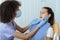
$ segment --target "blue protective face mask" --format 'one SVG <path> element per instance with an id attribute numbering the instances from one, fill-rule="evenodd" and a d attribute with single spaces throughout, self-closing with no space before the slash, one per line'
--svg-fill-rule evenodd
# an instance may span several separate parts
<path id="1" fill-rule="evenodd" d="M 16 12 L 16 18 L 20 17 L 22 13 L 20 9 L 19 11 Z"/>

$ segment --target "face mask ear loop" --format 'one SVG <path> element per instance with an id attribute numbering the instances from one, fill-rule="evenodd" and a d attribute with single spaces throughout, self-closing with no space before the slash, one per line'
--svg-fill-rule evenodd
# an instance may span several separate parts
<path id="1" fill-rule="evenodd" d="M 16 18 L 20 17 L 22 13 L 20 9 L 19 11 L 16 12 Z"/>

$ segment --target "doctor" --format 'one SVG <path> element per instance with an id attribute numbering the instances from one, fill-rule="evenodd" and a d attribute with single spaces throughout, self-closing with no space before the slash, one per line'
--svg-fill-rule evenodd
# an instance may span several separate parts
<path id="1" fill-rule="evenodd" d="M 30 24 L 24 28 L 22 28 L 15 23 L 14 20 L 16 18 L 21 16 L 21 9 L 20 11 L 19 6 L 21 6 L 21 4 L 19 2 L 15 1 L 7 1 L 3 2 L 0 6 L 0 40 L 14 40 L 14 38 L 24 39 L 28 39 L 32 37 L 39 29 L 41 25 L 42 26 L 45 22 L 46 24 L 46 22 L 48 18 L 49 17 L 45 18 L 46 19 L 42 21 L 40 25 L 40 26 L 38 26 L 32 31 L 28 34 L 26 35 L 22 34 L 32 25 L 34 24 Z M 17 29 L 19 32 L 16 32 Z"/>

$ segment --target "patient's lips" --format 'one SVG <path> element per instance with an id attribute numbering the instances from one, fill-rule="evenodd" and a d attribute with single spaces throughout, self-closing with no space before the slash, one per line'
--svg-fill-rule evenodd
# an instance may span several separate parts
<path id="1" fill-rule="evenodd" d="M 40 18 L 42 18 L 41 16 Z"/>
<path id="2" fill-rule="evenodd" d="M 38 18 L 41 20 L 42 20 L 42 17 Z"/>
<path id="3" fill-rule="evenodd" d="M 40 17 L 41 18 L 42 18 L 41 14 Z"/>

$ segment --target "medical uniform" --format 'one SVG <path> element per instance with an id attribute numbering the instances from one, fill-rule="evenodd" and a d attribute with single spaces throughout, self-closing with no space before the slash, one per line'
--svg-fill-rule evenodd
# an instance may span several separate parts
<path id="1" fill-rule="evenodd" d="M 9 23 L 1 23 L 0 21 L 0 40 L 14 40 L 14 37 L 13 36 L 16 31 L 16 23 L 15 22 Z"/>

